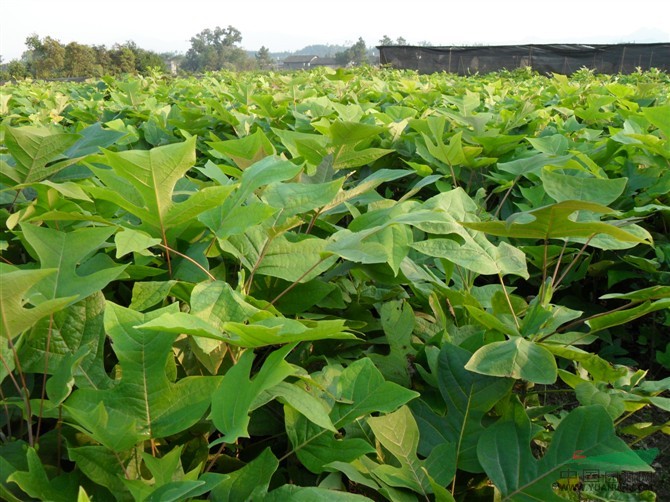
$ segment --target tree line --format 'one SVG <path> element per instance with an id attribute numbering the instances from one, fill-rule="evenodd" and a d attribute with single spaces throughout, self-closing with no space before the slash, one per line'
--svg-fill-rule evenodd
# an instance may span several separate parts
<path id="1" fill-rule="evenodd" d="M 132 40 L 108 48 L 104 45 L 88 45 L 72 42 L 65 45 L 58 40 L 49 36 L 42 38 L 34 34 L 25 39 L 26 50 L 20 59 L 14 60 L 0 67 L 0 80 L 20 79 L 28 77 L 43 79 L 90 77 L 125 74 L 147 74 L 151 71 L 167 72 L 177 66 L 181 72 L 196 73 L 226 69 L 239 70 L 270 69 L 276 65 L 267 47 L 263 46 L 253 56 L 240 47 L 242 36 L 240 31 L 230 25 L 225 29 L 218 26 L 213 29 L 205 29 L 190 39 L 190 47 L 185 54 L 169 53 L 159 53 L 141 48 Z M 334 55 L 337 64 L 365 64 L 371 61 L 369 49 L 362 37 L 349 48 Z M 395 42 L 385 35 L 379 45 L 389 45 Z M 407 43 L 403 38 L 398 38 L 396 43 L 401 44 Z"/>
<path id="2" fill-rule="evenodd" d="M 26 40 L 26 50 L 20 59 L 10 61 L 3 69 L 0 79 L 4 80 L 31 77 L 39 79 L 48 79 L 103 76 L 109 74 L 137 73 L 146 74 L 153 68 L 163 72 L 167 70 L 166 57 L 140 47 L 132 41 L 121 44 L 116 44 L 110 48 L 103 45 L 88 45 L 72 42 L 65 45 L 58 40 L 49 36 L 41 38 L 37 35 L 31 35 Z"/>

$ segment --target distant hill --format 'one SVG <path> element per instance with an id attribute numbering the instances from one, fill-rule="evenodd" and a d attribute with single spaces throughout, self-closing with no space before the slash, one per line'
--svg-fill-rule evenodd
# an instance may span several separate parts
<path id="1" fill-rule="evenodd" d="M 282 61 L 290 56 L 307 55 L 314 55 L 323 58 L 334 58 L 337 53 L 347 50 L 350 46 L 345 45 L 327 44 L 312 44 L 295 51 L 270 52 L 270 56 L 272 59 Z M 367 52 L 374 57 L 378 57 L 379 52 L 376 48 L 370 47 Z M 247 52 L 250 57 L 254 57 L 256 55 L 257 51 L 248 50 Z"/>
<path id="2" fill-rule="evenodd" d="M 319 44 L 315 44 L 313 45 L 309 45 L 299 50 L 294 52 L 293 55 L 315 55 L 321 57 L 334 57 L 336 53 L 346 50 L 348 46 L 341 45 Z"/>

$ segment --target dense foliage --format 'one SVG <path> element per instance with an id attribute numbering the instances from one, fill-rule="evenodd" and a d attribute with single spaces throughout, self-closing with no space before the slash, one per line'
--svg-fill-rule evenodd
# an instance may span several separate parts
<path id="1" fill-rule="evenodd" d="M 618 471 L 652 473 L 652 482 L 634 490 L 661 489 L 662 458 L 649 448 L 668 435 L 670 343 L 670 140 L 670 78 L 657 72 L 620 76 L 540 76 L 525 72 L 463 77 L 366 69 L 292 74 L 211 74 L 199 80 L 154 77 L 67 83 L 20 83 L 3 86 L 1 99 L 0 358 L 0 496 L 8 500 L 369 500 L 576 500 L 575 487 L 592 500 L 654 500 L 651 491 L 631 496 Z"/>
<path id="2" fill-rule="evenodd" d="M 41 39 L 36 35 L 32 35 L 26 39 L 26 50 L 20 60 L 12 60 L 0 74 L 0 80 L 18 80 L 28 77 L 48 79 L 87 77 L 136 73 L 146 75 L 152 71 L 166 71 L 167 67 L 164 57 L 152 51 L 144 49 L 131 41 L 121 44 L 114 44 L 110 49 L 103 45 L 93 46 L 72 42 L 65 45 L 58 40 L 48 36 Z"/>

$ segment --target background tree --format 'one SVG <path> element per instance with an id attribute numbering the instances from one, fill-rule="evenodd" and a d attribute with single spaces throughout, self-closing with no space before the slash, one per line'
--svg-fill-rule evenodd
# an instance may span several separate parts
<path id="1" fill-rule="evenodd" d="M 240 43 L 242 39 L 240 31 L 230 25 L 225 29 L 217 26 L 214 30 L 206 29 L 190 39 L 191 45 L 185 56 L 182 68 L 191 71 L 213 71 L 228 68 L 232 69 L 245 67 L 248 63 L 246 52 L 236 44 Z"/>
<path id="2" fill-rule="evenodd" d="M 71 42 L 65 47 L 64 62 L 64 76 L 69 77 L 83 77 L 95 75 L 96 71 L 96 52 L 89 46 L 80 44 L 75 42 Z"/>
<path id="3" fill-rule="evenodd" d="M 356 64 L 366 64 L 369 62 L 367 46 L 365 42 L 361 36 L 358 40 L 351 48 L 352 61 Z"/>
<path id="4" fill-rule="evenodd" d="M 394 43 L 392 39 L 386 35 L 384 35 L 379 41 L 379 45 L 382 46 L 387 46 L 394 45 Z"/>
<path id="5" fill-rule="evenodd" d="M 163 72 L 166 71 L 167 67 L 162 57 L 158 53 L 141 48 L 134 41 L 128 41 L 122 46 L 128 49 L 133 53 L 134 57 L 135 70 L 142 74 L 147 74 L 152 69 L 156 69 Z"/>
<path id="6" fill-rule="evenodd" d="M 342 65 L 353 64 L 360 65 L 369 63 L 368 50 L 366 44 L 362 37 L 359 37 L 358 41 L 346 50 L 338 53 L 335 56 L 336 61 Z"/>
<path id="7" fill-rule="evenodd" d="M 96 64 L 94 72 L 94 76 L 101 76 L 108 73 L 112 73 L 113 62 L 110 54 L 105 45 L 93 45 L 92 48 L 95 54 L 96 58 Z"/>
<path id="8" fill-rule="evenodd" d="M 403 37 L 398 37 L 395 41 L 385 34 L 382 39 L 379 40 L 379 45 L 381 46 L 402 45 L 407 45 L 407 40 Z"/>
<path id="9" fill-rule="evenodd" d="M 260 69 L 267 69 L 271 67 L 273 63 L 270 53 L 269 49 L 264 46 L 262 46 L 256 54 L 255 56 L 257 64 Z"/>
<path id="10" fill-rule="evenodd" d="M 24 62 L 17 60 L 11 60 L 7 65 L 6 71 L 10 79 L 19 80 L 28 77 L 30 73 L 27 66 Z"/>
<path id="11" fill-rule="evenodd" d="M 114 73 L 135 73 L 135 55 L 131 49 L 126 46 L 115 44 L 110 52 L 111 61 L 114 69 Z"/>
<path id="12" fill-rule="evenodd" d="M 64 47 L 58 40 L 48 37 L 42 39 L 34 33 L 25 40 L 27 49 L 22 55 L 21 61 L 12 61 L 5 69 L 2 78 L 12 78 L 16 79 L 26 77 L 25 73 L 31 74 L 37 78 L 72 77 L 86 77 L 101 76 L 107 74 L 135 73 L 148 74 L 153 68 L 163 72 L 167 71 L 167 64 L 159 54 L 139 47 L 135 42 L 129 41 L 123 44 L 116 44 L 109 50 L 103 45 L 91 46 L 72 41 Z"/>
<path id="13" fill-rule="evenodd" d="M 42 40 L 36 35 L 31 35 L 26 40 L 26 45 L 30 51 L 31 61 L 31 67 L 33 74 L 36 78 L 52 78 L 59 77 L 64 70 L 65 56 L 65 48 L 59 41 L 48 36 Z"/>

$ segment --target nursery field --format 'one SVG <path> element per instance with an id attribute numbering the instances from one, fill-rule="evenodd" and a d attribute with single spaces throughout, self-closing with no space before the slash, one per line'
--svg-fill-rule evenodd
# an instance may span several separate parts
<path id="1" fill-rule="evenodd" d="M 656 71 L 610 76 L 581 71 L 569 77 L 518 71 L 464 77 L 384 69 L 361 68 L 293 73 L 215 73 L 199 78 L 106 78 L 79 83 L 17 82 L 0 86 L 0 498 L 10 501 L 363 501 L 458 501 L 661 500 L 669 496 L 670 361 L 670 75 Z"/>

